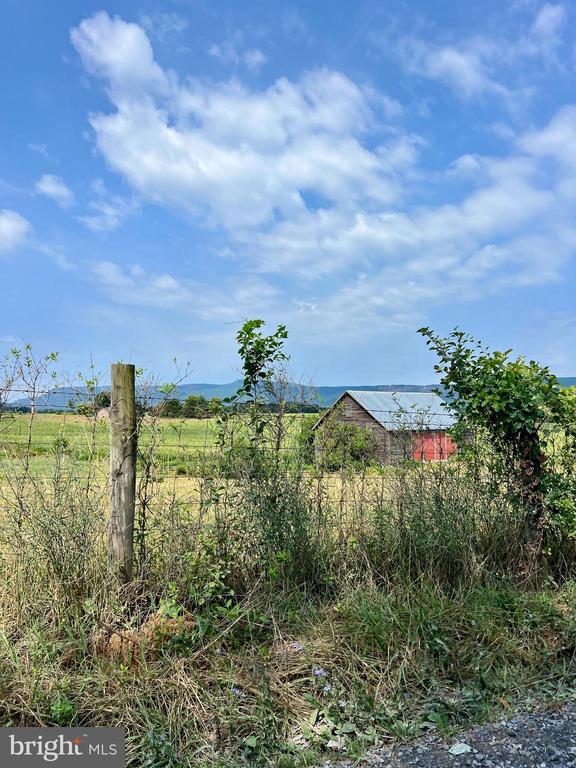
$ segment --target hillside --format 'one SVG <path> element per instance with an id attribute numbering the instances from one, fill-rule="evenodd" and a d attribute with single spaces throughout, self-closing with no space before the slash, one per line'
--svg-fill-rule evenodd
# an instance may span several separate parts
<path id="1" fill-rule="evenodd" d="M 329 407 L 347 390 L 415 392 L 431 392 L 439 385 L 431 384 L 422 385 L 406 384 L 381 384 L 379 385 L 342 385 L 310 386 L 300 387 L 293 384 L 289 389 L 289 398 L 297 401 L 318 404 L 325 407 Z M 190 395 L 199 395 L 209 399 L 216 397 L 223 399 L 229 397 L 235 393 L 241 384 L 240 379 L 226 384 L 196 383 L 178 385 L 171 396 L 183 401 Z M 84 399 L 86 391 L 83 387 L 78 388 L 62 387 L 37 398 L 37 410 L 50 409 L 65 410 L 70 402 L 77 403 Z M 576 386 L 576 377 L 560 377 L 559 382 L 565 387 Z M 27 406 L 30 404 L 28 397 L 13 401 L 12 405 Z M 109 389 L 108 385 L 97 388 L 98 391 Z"/>

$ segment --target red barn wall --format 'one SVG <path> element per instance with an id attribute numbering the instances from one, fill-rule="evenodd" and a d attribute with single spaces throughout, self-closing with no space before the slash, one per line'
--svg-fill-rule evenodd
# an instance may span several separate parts
<path id="1" fill-rule="evenodd" d="M 446 459 L 457 451 L 457 447 L 450 437 L 445 431 L 435 430 L 436 431 L 416 432 L 413 433 L 413 450 L 412 459 L 421 461 L 440 460 Z"/>
<path id="2" fill-rule="evenodd" d="M 441 430 L 419 432 L 407 430 L 387 430 L 380 424 L 362 407 L 349 395 L 346 393 L 327 418 L 333 418 L 340 422 L 353 424 L 358 427 L 370 429 L 375 439 L 378 457 L 383 464 L 394 464 L 403 460 L 412 458 L 416 460 L 442 460 L 456 452 L 457 448 L 445 431 Z"/>

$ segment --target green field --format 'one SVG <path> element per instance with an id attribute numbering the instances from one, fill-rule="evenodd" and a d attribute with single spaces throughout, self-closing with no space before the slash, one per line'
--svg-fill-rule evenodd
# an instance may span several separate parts
<path id="1" fill-rule="evenodd" d="M 27 472 L 38 478 L 51 477 L 56 466 L 65 467 L 74 474 L 84 477 L 88 472 L 106 473 L 109 454 L 109 423 L 105 420 L 96 420 L 75 414 L 30 414 L 3 415 L 0 419 L 0 475 L 21 474 L 24 462 Z M 154 476 L 159 478 L 195 476 L 198 456 L 216 450 L 217 432 L 215 419 L 197 419 L 145 418 L 140 425 L 138 439 L 140 466 L 153 456 Z M 292 448 L 300 414 L 285 416 L 288 426 L 283 444 L 285 448 Z"/>
<path id="2" fill-rule="evenodd" d="M 106 474 L 109 454 L 109 423 L 103 420 L 97 421 L 74 414 L 36 414 L 33 419 L 29 414 L 8 415 L 0 419 L 0 476 L 18 475 L 22 473 L 23 462 L 27 465 L 26 472 L 38 478 L 50 478 L 57 467 L 66 467 L 67 472 L 84 477 L 87 473 Z M 154 455 L 154 474 L 157 478 L 174 476 L 175 472 L 186 475 L 191 474 L 195 459 L 202 453 L 213 449 L 216 440 L 215 423 L 213 419 L 157 419 L 153 423 L 146 420 L 142 423 L 139 435 L 140 456 Z"/>
<path id="3" fill-rule="evenodd" d="M 30 440 L 30 454 L 35 456 L 50 455 L 63 447 L 77 458 L 103 457 L 108 454 L 109 438 L 109 423 L 104 420 L 97 421 L 73 414 L 36 414 L 33 419 L 29 414 L 3 416 L 0 420 L 0 450 L 12 454 L 20 454 L 27 449 Z M 164 453 L 177 455 L 183 450 L 202 450 L 215 444 L 215 423 L 213 419 L 156 419 L 155 425 L 144 420 L 140 434 L 140 444 L 145 447 L 154 439 Z"/>

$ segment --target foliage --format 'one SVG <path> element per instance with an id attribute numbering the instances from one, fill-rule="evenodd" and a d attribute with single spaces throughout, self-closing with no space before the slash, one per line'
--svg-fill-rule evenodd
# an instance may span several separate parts
<path id="1" fill-rule="evenodd" d="M 283 350 L 284 341 L 288 336 L 285 325 L 279 325 L 273 334 L 265 336 L 260 329 L 265 325 L 264 320 L 247 320 L 237 334 L 238 352 L 242 360 L 243 374 L 243 382 L 241 387 L 238 391 L 236 397 L 244 395 L 255 404 L 262 388 L 271 382 L 274 374 L 274 365 L 288 359 Z"/>
<path id="2" fill-rule="evenodd" d="M 207 401 L 203 396 L 191 394 L 184 401 L 182 405 L 181 414 L 182 418 L 205 418 L 208 416 Z"/>
<path id="3" fill-rule="evenodd" d="M 283 350 L 284 341 L 287 337 L 286 327 L 280 324 L 272 335 L 265 336 L 261 329 L 265 324 L 263 320 L 246 320 L 237 334 L 238 353 L 242 361 L 243 378 L 242 385 L 232 397 L 222 400 L 225 407 L 218 420 L 221 445 L 225 443 L 227 433 L 235 421 L 238 426 L 241 414 L 248 416 L 241 425 L 241 430 L 251 446 L 257 451 L 269 421 L 266 415 L 266 400 L 265 395 L 269 396 L 274 388 L 275 367 L 288 359 Z"/>
<path id="4" fill-rule="evenodd" d="M 297 436 L 297 443 L 299 455 L 306 464 L 314 464 L 316 458 L 315 443 L 315 436 L 314 427 L 320 418 L 317 414 L 311 416 L 307 416 L 301 419 Z"/>
<path id="5" fill-rule="evenodd" d="M 111 407 L 111 392 L 103 390 L 97 393 L 94 398 L 94 408 L 96 412 L 102 409 Z"/>
<path id="6" fill-rule="evenodd" d="M 556 377 L 545 367 L 532 360 L 527 363 L 523 357 L 512 359 L 512 350 L 492 352 L 463 331 L 456 329 L 445 339 L 426 328 L 421 328 L 419 332 L 426 338 L 428 346 L 437 354 L 439 361 L 434 370 L 440 374 L 445 403 L 458 417 L 457 433 L 461 435 L 468 429 L 485 431 L 492 446 L 502 461 L 504 474 L 510 478 L 516 478 L 518 492 L 526 511 L 526 539 L 529 544 L 539 546 L 546 509 L 546 496 L 549 501 L 556 498 L 560 478 L 556 467 L 548 455 L 551 438 L 562 431 L 571 456 L 576 432 L 576 401 L 573 396 L 564 394 Z"/>
<path id="7" fill-rule="evenodd" d="M 363 459 L 343 472 L 330 472 L 308 452 L 311 419 L 287 416 L 277 366 L 285 361 L 280 337 L 251 369 L 258 395 L 230 405 L 219 425 L 218 440 L 194 463 L 187 459 L 210 423 L 146 419 L 140 438 L 152 474 L 138 504 L 146 507 L 145 548 L 138 579 L 120 595 L 109 587 L 105 524 L 107 507 L 106 424 L 67 415 L 66 428 L 55 417 L 17 416 L 8 418 L 0 481 L 0 726 L 70 725 L 127 727 L 128 765 L 301 768 L 326 760 L 336 744 L 354 762 L 378 739 L 402 740 L 434 727 L 448 734 L 468 723 L 537 703 L 572 698 L 576 683 L 576 539 L 566 535 L 572 514 L 570 415 L 575 393 L 563 393 L 565 430 L 546 436 L 546 451 L 557 438 L 563 450 L 547 460 L 547 471 L 566 482 L 547 488 L 546 504 L 559 509 L 538 577 L 527 589 L 522 556 L 524 509 L 508 490 L 502 462 L 487 460 L 493 447 L 485 441 L 464 460 L 368 468 Z M 50 445 L 46 455 L 35 455 L 34 430 Z M 167 471 L 167 458 L 188 470 L 180 478 Z M 351 454 L 341 434 L 337 457 Z M 274 414 L 264 407 L 267 394 L 279 406 Z M 14 434 L 20 436 L 17 453 L 9 453 Z M 253 363 L 251 342 L 241 346 Z M 226 473 L 234 455 L 235 475 Z"/>
<path id="8" fill-rule="evenodd" d="M 182 404 L 177 398 L 167 398 L 161 402 L 157 409 L 158 415 L 164 418 L 179 418 L 182 414 Z"/>
<path id="9" fill-rule="evenodd" d="M 323 469 L 330 471 L 348 467 L 359 469 L 377 462 L 377 444 L 370 428 L 344 422 L 339 419 L 339 411 L 337 407 L 318 426 L 313 437 L 314 442 L 318 455 L 318 462 Z"/>

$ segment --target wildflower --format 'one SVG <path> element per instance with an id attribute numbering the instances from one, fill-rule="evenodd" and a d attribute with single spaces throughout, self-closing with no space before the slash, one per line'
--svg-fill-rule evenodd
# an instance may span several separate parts
<path id="1" fill-rule="evenodd" d="M 304 650 L 304 645 L 297 641 L 293 641 L 295 642 L 290 643 L 290 649 L 296 652 L 300 652 Z"/>
<path id="2" fill-rule="evenodd" d="M 338 701 L 338 705 L 341 709 L 345 709 L 347 703 L 346 701 L 341 699 L 341 700 Z"/>
<path id="3" fill-rule="evenodd" d="M 232 686 L 231 689 L 231 693 L 235 696 L 239 697 L 241 693 L 240 689 L 234 686 Z"/>
<path id="4" fill-rule="evenodd" d="M 324 693 L 330 693 L 332 690 L 332 686 L 330 683 L 326 683 L 322 689 Z"/>
<path id="5" fill-rule="evenodd" d="M 312 672 L 315 677 L 321 678 L 326 677 L 327 673 L 322 667 L 318 667 L 316 666 L 312 668 Z"/>

